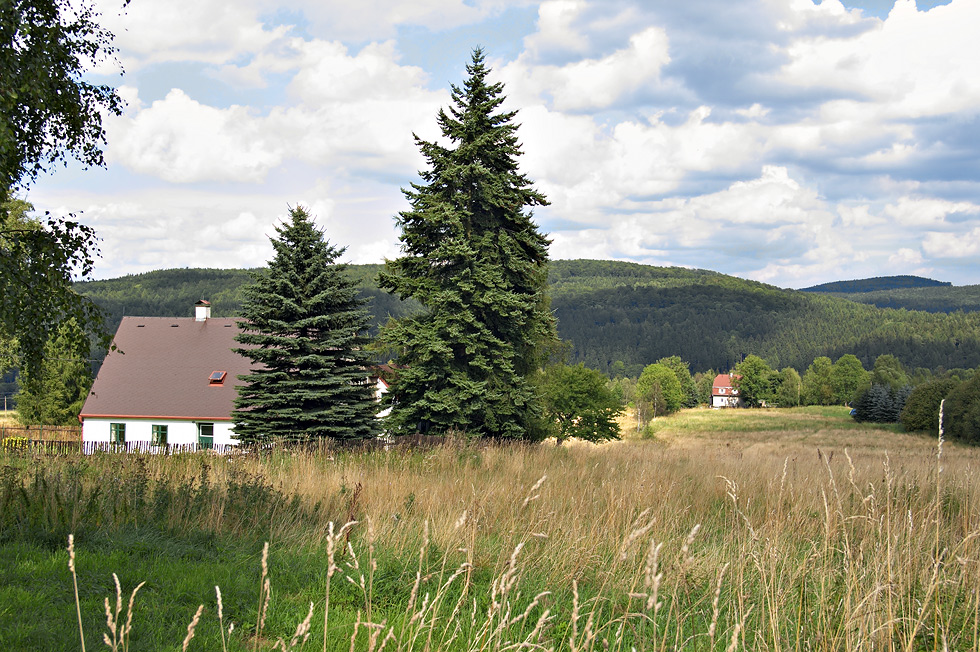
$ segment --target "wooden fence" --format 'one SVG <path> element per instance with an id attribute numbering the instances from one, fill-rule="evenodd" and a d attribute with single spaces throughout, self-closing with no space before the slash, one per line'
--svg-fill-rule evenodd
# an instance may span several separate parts
<path id="1" fill-rule="evenodd" d="M 63 455 L 90 455 L 98 453 L 119 454 L 172 455 L 199 452 L 207 452 L 219 454 L 263 454 L 275 449 L 313 453 L 341 450 L 378 450 L 432 448 L 444 445 L 457 445 L 469 440 L 456 440 L 440 436 L 416 435 L 385 437 L 347 442 L 326 439 L 313 441 L 287 441 L 258 445 L 234 445 L 216 444 L 205 449 L 196 444 L 155 445 L 147 441 L 133 441 L 120 444 L 105 442 L 82 442 L 80 428 L 58 428 L 44 426 L 45 438 L 38 438 L 39 428 L 0 427 L 0 450 L 13 453 Z M 56 432 L 65 432 L 70 437 L 61 439 L 54 438 Z M 489 442 L 479 442 L 485 445 Z"/>
<path id="2" fill-rule="evenodd" d="M 8 437 L 0 440 L 0 449 L 10 452 L 38 453 L 60 455 L 82 454 L 89 455 L 97 453 L 171 455 L 204 451 L 222 454 L 244 452 L 248 451 L 242 447 L 217 444 L 204 449 L 196 444 L 170 445 L 155 445 L 145 441 L 128 442 L 121 444 L 106 442 L 83 442 L 79 440 L 42 440 L 19 437 Z"/>
<path id="3" fill-rule="evenodd" d="M 80 426 L 52 426 L 48 425 L 22 426 L 0 425 L 0 442 L 9 438 L 41 441 L 82 442 L 82 430 Z"/>

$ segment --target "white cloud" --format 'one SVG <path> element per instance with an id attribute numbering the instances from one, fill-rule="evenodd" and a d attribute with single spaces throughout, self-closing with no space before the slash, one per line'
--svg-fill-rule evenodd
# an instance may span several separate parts
<path id="1" fill-rule="evenodd" d="M 435 111 L 449 105 L 448 90 L 430 91 L 433 53 L 418 46 L 430 34 L 433 48 L 467 39 L 485 46 L 512 108 L 520 109 L 521 167 L 554 204 L 537 215 L 554 226 L 553 256 L 611 257 L 712 268 L 786 285 L 928 267 L 937 259 L 956 259 L 955 273 L 968 283 L 975 275 L 980 203 L 961 199 L 976 196 L 977 177 L 967 162 L 980 157 L 973 134 L 980 109 L 980 42 L 972 35 L 980 21 L 980 2 L 955 0 L 925 12 L 902 0 L 884 21 L 844 7 L 839 0 L 747 0 L 743 2 L 655 3 L 636 0 L 364 0 L 239 0 L 138 0 L 117 18 L 118 1 L 98 0 L 130 75 L 119 93 L 130 103 L 124 116 L 107 120 L 110 170 L 95 182 L 103 196 L 77 195 L 66 206 L 93 206 L 110 252 L 99 270 L 188 264 L 213 252 L 213 264 L 235 266 L 266 251 L 265 225 L 296 201 L 308 202 L 333 242 L 350 245 L 349 257 L 363 263 L 397 253 L 391 216 L 405 205 L 398 191 L 423 163 L 411 135 L 436 140 Z M 532 12 L 517 12 L 513 28 L 483 21 L 515 6 L 537 7 L 536 27 L 519 31 Z M 50 193 L 59 185 L 43 181 L 34 187 Z"/>
<path id="2" fill-rule="evenodd" d="M 539 18 L 537 23 L 538 31 L 524 38 L 525 56 L 535 59 L 552 52 L 565 53 L 585 53 L 590 45 L 588 36 L 579 31 L 575 24 L 588 5 L 585 0 L 547 0 L 539 5 L 538 12 Z"/>
<path id="3" fill-rule="evenodd" d="M 883 224 L 887 221 L 884 218 L 871 213 L 871 207 L 866 204 L 857 205 L 853 206 L 844 204 L 838 204 L 836 210 L 840 217 L 842 222 L 845 227 L 864 227 Z"/>
<path id="4" fill-rule="evenodd" d="M 974 257 L 980 254 L 980 226 L 965 233 L 951 232 L 928 232 L 921 247 L 928 254 L 937 258 L 959 258 Z"/>
<path id="5" fill-rule="evenodd" d="M 839 0 L 822 0 L 818 3 L 808 0 L 765 0 L 763 4 L 772 14 L 779 29 L 792 32 L 816 28 L 836 27 L 855 24 L 861 21 L 862 17 L 860 10 L 849 10 L 844 7 Z"/>
<path id="6" fill-rule="evenodd" d="M 225 181 L 261 181 L 271 168 L 282 162 L 282 154 L 278 147 L 268 139 L 259 120 L 246 107 L 234 106 L 227 109 L 218 109 L 198 103 L 179 89 L 173 89 L 164 99 L 154 102 L 147 108 L 135 111 L 135 115 L 111 120 L 106 127 L 112 146 L 106 151 L 109 162 L 120 162 L 140 173 L 156 176 L 170 182 Z"/>
<path id="7" fill-rule="evenodd" d="M 127 88 L 125 94 L 131 105 L 125 116 L 108 121 L 109 143 L 108 160 L 126 165 L 130 169 L 174 183 L 214 181 L 262 182 L 270 171 L 291 158 L 329 167 L 343 174 L 350 170 L 370 170 L 385 174 L 410 175 L 423 163 L 411 136 L 435 137 L 435 112 L 449 100 L 447 92 L 425 90 L 425 73 L 417 67 L 398 65 L 392 43 L 370 44 L 352 56 L 341 43 L 294 40 L 287 68 L 297 69 L 290 88 L 298 102 L 291 106 L 276 106 L 264 117 L 245 106 L 213 107 L 196 101 L 179 89 L 172 89 L 165 98 L 144 107 L 135 92 Z"/>
<path id="8" fill-rule="evenodd" d="M 347 48 L 340 42 L 306 41 L 296 39 L 293 46 L 297 53 L 293 63 L 298 70 L 289 87 L 290 92 L 306 104 L 315 105 L 325 102 L 353 102 L 369 100 L 401 101 L 407 97 L 430 96 L 424 89 L 428 75 L 420 68 L 413 66 L 402 66 L 396 62 L 398 55 L 393 41 L 369 44 L 354 56 L 350 55 Z"/>
<path id="9" fill-rule="evenodd" d="M 888 258 L 888 262 L 892 265 L 896 266 L 917 265 L 921 265 L 923 261 L 922 252 L 908 248 L 901 248 L 894 254 Z"/>
<path id="10" fill-rule="evenodd" d="M 394 2 L 387 0 L 360 0 L 354 3 L 347 0 L 293 0 L 289 5 L 302 11 L 305 17 L 312 22 L 318 33 L 333 39 L 342 39 L 352 42 L 390 38 L 396 35 L 400 26 L 422 26 L 437 31 L 473 24 L 498 13 L 509 6 L 519 6 L 529 4 L 528 0 L 401 0 Z M 266 0 L 265 5 L 273 7 L 280 6 L 270 0 Z"/>
<path id="11" fill-rule="evenodd" d="M 914 226 L 921 226 L 934 225 L 944 222 L 949 215 L 955 213 L 976 214 L 980 213 L 980 205 L 967 202 L 955 202 L 929 197 L 918 197 L 902 196 L 897 203 L 887 205 L 884 210 L 884 214 L 903 225 Z"/>
<path id="12" fill-rule="evenodd" d="M 129 4 L 123 13 L 119 12 L 117 0 L 100 0 L 98 5 L 103 15 L 103 24 L 116 35 L 115 42 L 120 51 L 121 60 L 128 71 L 134 71 L 153 63 L 189 61 L 220 64 L 261 51 L 289 33 L 286 27 L 266 27 L 258 17 L 259 3 L 244 0 L 239 2 L 210 2 L 203 0 L 140 0 Z"/>
<path id="13" fill-rule="evenodd" d="M 812 258 L 820 255 L 808 250 L 814 246 L 825 252 L 832 249 L 838 254 L 851 252 L 850 246 L 835 236 L 832 226 L 835 217 L 812 189 L 802 186 L 788 175 L 784 168 L 766 167 L 759 178 L 734 183 L 727 189 L 714 193 L 688 198 L 672 198 L 635 204 L 633 213 L 614 217 L 606 230 L 591 229 L 588 237 L 564 235 L 557 242 L 562 255 L 571 257 L 576 249 L 582 250 L 582 255 L 595 255 L 597 249 L 636 259 L 657 256 L 678 246 L 688 249 L 728 248 L 734 244 L 746 247 L 745 255 L 752 255 L 750 249 L 785 248 Z M 711 268 L 710 261 L 706 260 L 697 266 Z"/>
<path id="14" fill-rule="evenodd" d="M 536 98 L 550 97 L 549 105 L 560 111 L 578 111 L 609 108 L 618 101 L 641 88 L 658 82 L 662 67 L 670 61 L 668 36 L 663 28 L 654 26 L 631 35 L 628 46 L 600 59 L 584 59 L 564 65 L 536 65 L 523 56 L 502 68 L 500 75 L 507 85 L 508 93 L 519 103 L 536 103 Z"/>
<path id="15" fill-rule="evenodd" d="M 781 85 L 832 88 L 863 99 L 856 101 L 862 104 L 874 103 L 870 110 L 884 118 L 913 118 L 980 109 L 980 80 L 975 73 L 980 53 L 980 40 L 975 38 L 976 25 L 980 24 L 980 4 L 972 0 L 952 0 L 949 4 L 922 11 L 917 10 L 914 0 L 897 0 L 891 13 L 874 28 L 854 37 L 803 36 L 787 49 L 790 60 L 772 81 Z"/>
<path id="16" fill-rule="evenodd" d="M 98 231 L 102 256 L 97 260 L 96 278 L 108 278 L 158 269 L 188 267 L 245 268 L 264 266 L 274 253 L 268 239 L 275 236 L 274 226 L 287 217 L 289 207 L 301 204 L 307 207 L 332 244 L 348 247 L 341 260 L 357 263 L 375 263 L 398 252 L 392 216 L 403 207 L 403 200 L 396 188 L 384 188 L 370 184 L 360 187 L 332 187 L 327 184 L 318 184 L 287 196 L 265 192 L 236 193 L 213 190 L 186 190 L 180 193 L 154 189 L 136 189 L 108 198 L 92 192 L 60 193 L 37 202 L 37 208 L 59 214 L 76 211 L 82 222 Z"/>

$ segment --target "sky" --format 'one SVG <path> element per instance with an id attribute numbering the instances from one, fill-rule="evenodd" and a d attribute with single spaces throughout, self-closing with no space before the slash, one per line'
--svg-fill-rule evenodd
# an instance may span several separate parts
<path id="1" fill-rule="evenodd" d="M 96 0 L 103 24 L 115 33 L 118 63 L 100 63 L 90 79 L 116 86 L 128 105 L 122 116 L 106 118 L 106 169 L 84 169 L 76 163 L 50 171 L 26 196 L 38 210 L 77 214 L 103 238 L 95 279 L 179 267 L 249 268 L 263 266 L 273 254 L 269 239 L 291 206 L 305 205 L 348 263 L 375 263 L 400 255 L 395 215 L 408 207 L 401 190 L 417 180 L 424 163 L 412 136 L 437 140 L 436 113 L 450 104 L 449 85 L 462 83 L 473 47 L 481 47 L 520 124 L 521 168 L 552 203 L 535 210 L 534 219 L 551 240 L 552 259 L 592 258 L 707 269 L 792 289 L 842 279 L 914 273 L 964 286 L 980 283 L 980 0 L 614 0 L 133 0 L 123 12 L 120 0 Z"/>

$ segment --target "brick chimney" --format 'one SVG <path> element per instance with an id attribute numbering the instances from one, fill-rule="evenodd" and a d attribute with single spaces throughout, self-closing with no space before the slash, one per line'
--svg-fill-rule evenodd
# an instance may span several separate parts
<path id="1" fill-rule="evenodd" d="M 195 318 L 197 322 L 205 321 L 211 317 L 211 304 L 206 300 L 202 299 L 195 303 Z"/>

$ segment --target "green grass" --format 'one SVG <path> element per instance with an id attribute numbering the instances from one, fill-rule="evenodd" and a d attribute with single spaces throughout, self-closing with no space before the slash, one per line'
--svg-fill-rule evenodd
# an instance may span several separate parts
<path id="1" fill-rule="evenodd" d="M 844 432 L 885 432 L 902 433 L 901 427 L 897 424 L 873 424 L 856 422 L 850 415 L 850 408 L 843 406 L 808 406 L 793 408 L 731 409 L 714 410 L 705 408 L 688 409 L 667 417 L 660 417 L 650 422 L 646 432 L 648 436 L 665 438 L 692 437 L 711 437 L 739 434 L 796 437 L 827 431 Z"/>
<path id="2" fill-rule="evenodd" d="M 223 650 L 214 586 L 221 586 L 228 650 L 270 649 L 278 637 L 288 641 L 313 602 L 309 649 L 350 649 L 370 649 L 369 632 L 392 633 L 386 649 L 520 649 L 550 648 L 588 650 L 727 650 L 733 638 L 742 649 L 881 650 L 975 649 L 980 642 L 980 486 L 978 450 L 946 444 L 938 479 L 935 441 L 853 422 L 844 408 L 803 408 L 792 410 L 692 410 L 659 420 L 655 439 L 601 445 L 486 447 L 459 445 L 429 450 L 296 454 L 280 451 L 261 458 L 226 458 L 200 454 L 166 458 L 100 455 L 84 459 L 0 456 L 0 650 L 80 650 L 66 538 L 73 531 L 86 650 L 103 649 L 104 598 L 115 604 L 114 572 L 122 584 L 123 613 L 131 590 L 145 580 L 135 602 L 130 650 L 178 650 L 199 604 L 205 611 L 187 650 Z M 272 594 L 262 637 L 254 639 L 262 574 L 261 552 L 265 540 L 271 541 L 268 570 Z M 347 534 L 330 536 L 329 522 L 360 521 Z M 322 617 L 329 584 L 330 626 L 325 638 Z"/>

